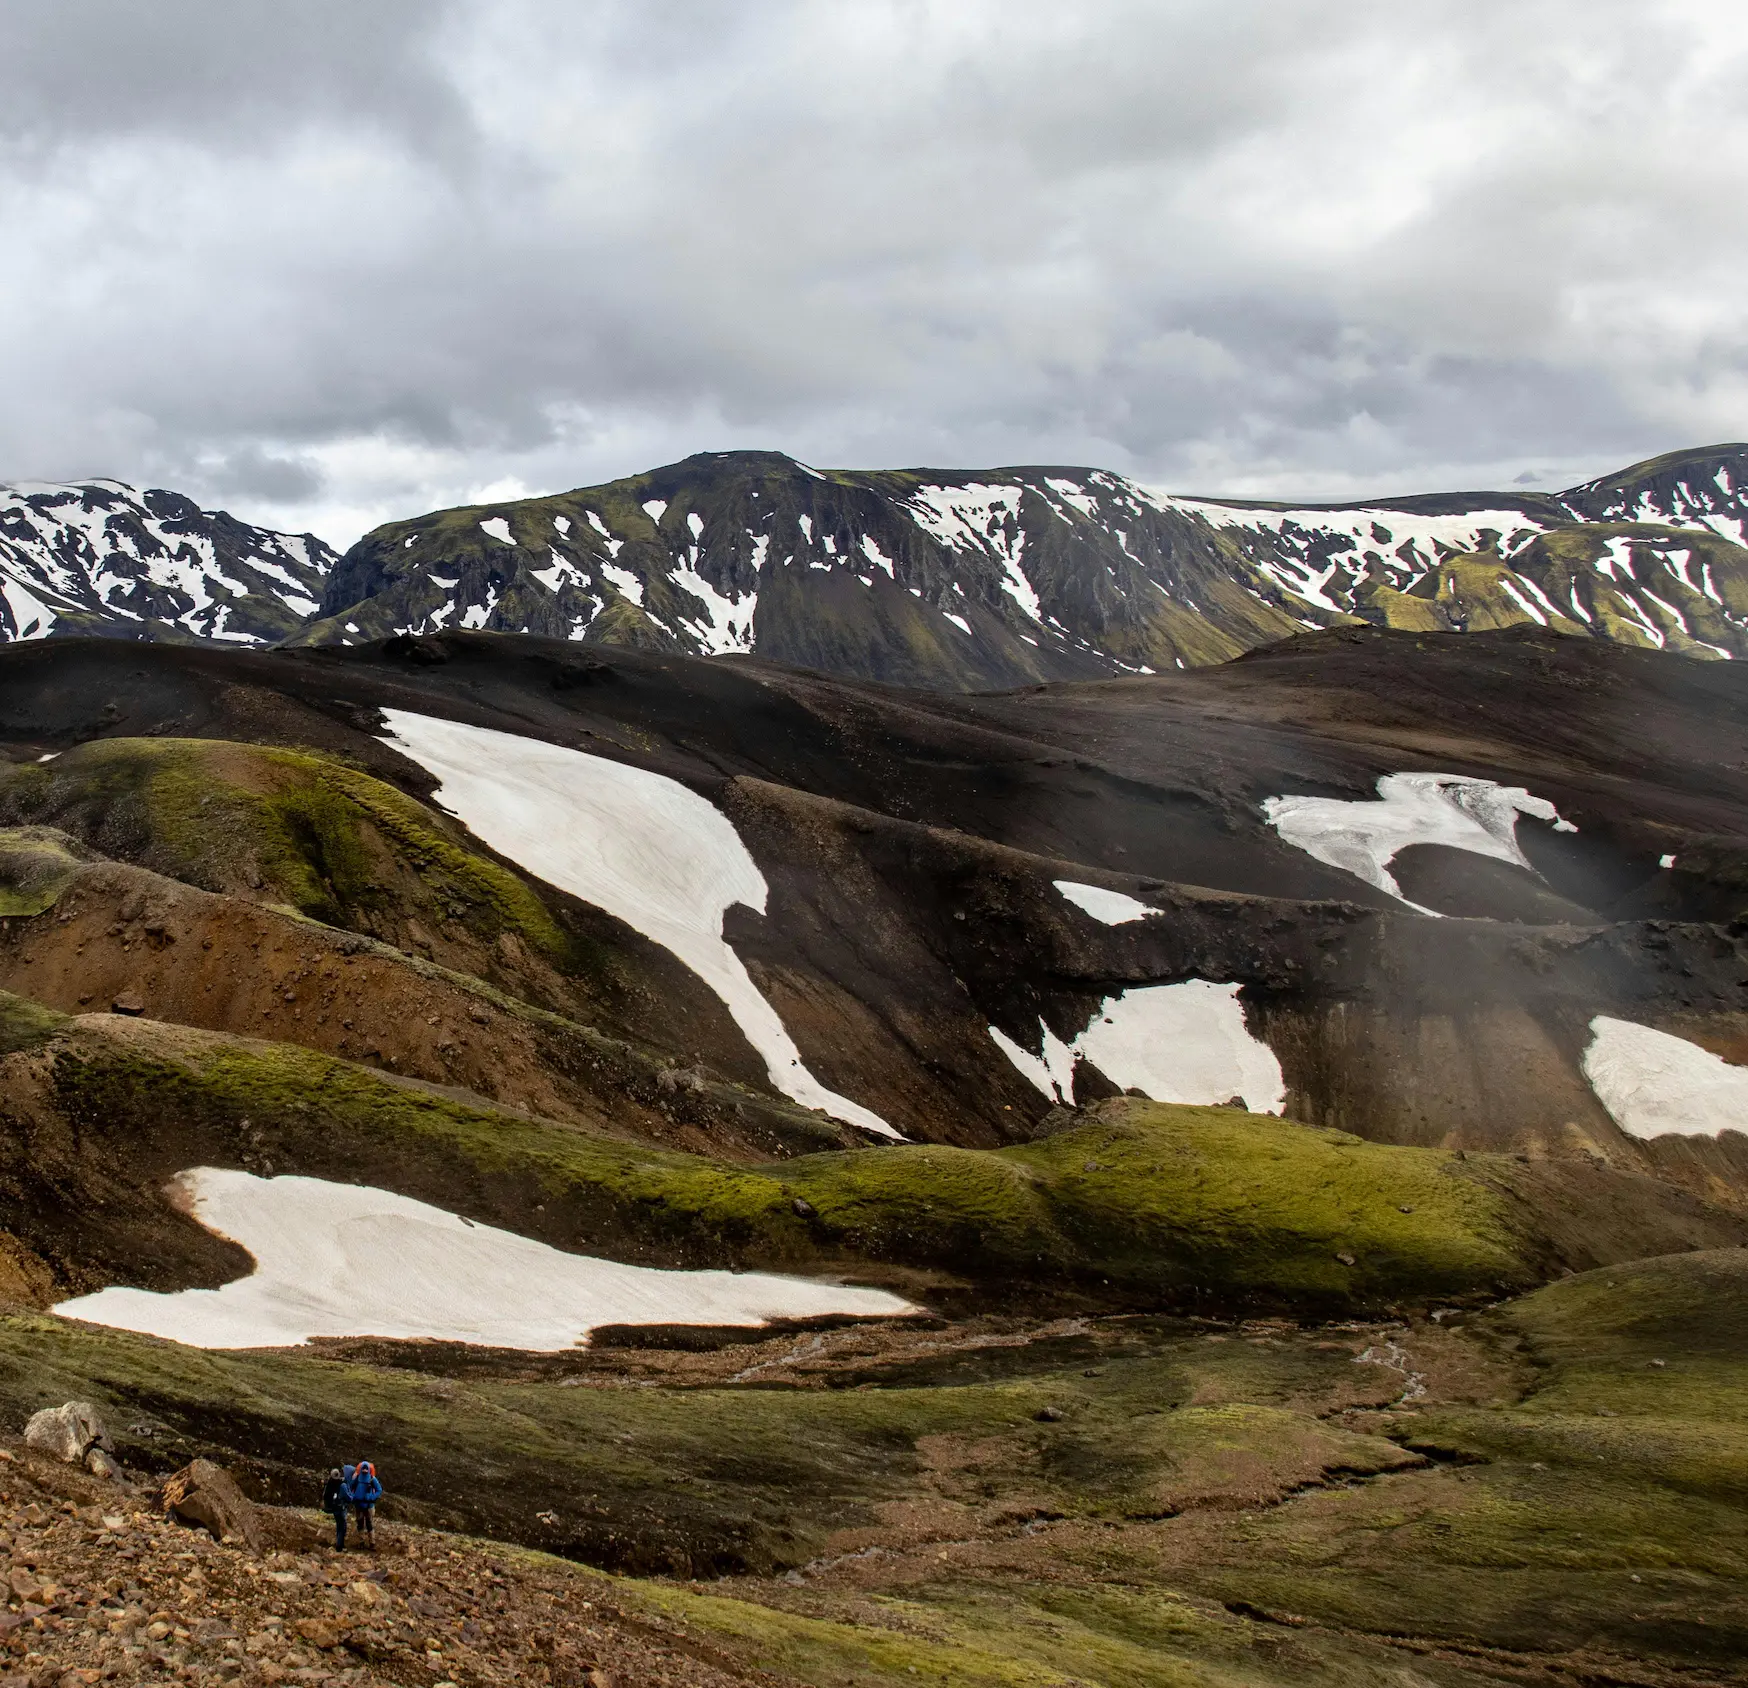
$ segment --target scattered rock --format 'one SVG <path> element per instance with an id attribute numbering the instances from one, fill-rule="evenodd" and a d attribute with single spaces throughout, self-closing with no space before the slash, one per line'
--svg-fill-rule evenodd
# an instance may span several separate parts
<path id="1" fill-rule="evenodd" d="M 317 1617 L 299 1619 L 295 1626 L 299 1635 L 318 1649 L 331 1650 L 339 1646 L 343 1639 L 343 1633 L 339 1625 L 331 1620 Z"/>
<path id="2" fill-rule="evenodd" d="M 1053 1406 L 1044 1406 L 1033 1415 L 1035 1420 L 1045 1422 L 1060 1422 L 1065 1416 L 1062 1410 Z"/>
<path id="3" fill-rule="evenodd" d="M 792 1204 L 793 1210 L 798 1216 L 807 1219 L 816 1217 L 816 1209 L 802 1197 L 797 1196 L 793 1198 Z"/>
<path id="4" fill-rule="evenodd" d="M 164 1504 L 170 1515 L 185 1523 L 207 1528 L 218 1541 L 243 1543 L 255 1555 L 262 1551 L 262 1536 L 251 1504 L 224 1470 L 206 1459 L 197 1459 L 166 1480 L 163 1489 Z"/>
<path id="5" fill-rule="evenodd" d="M 122 1477 L 122 1469 L 118 1462 L 103 1448 L 94 1446 L 87 1452 L 84 1462 L 85 1468 L 93 1475 L 107 1481 L 119 1481 Z"/>
<path id="6" fill-rule="evenodd" d="M 125 992 L 112 999 L 111 1009 L 115 1014 L 138 1017 L 145 1013 L 145 1005 L 142 998 L 136 992 Z"/>
<path id="7" fill-rule="evenodd" d="M 69 1464 L 85 1464 L 94 1450 L 106 1456 L 113 1452 L 113 1445 L 96 1407 L 89 1402 L 71 1401 L 59 1407 L 41 1409 L 29 1419 L 24 1434 L 25 1443 Z"/>
<path id="8" fill-rule="evenodd" d="M 1341 1264 L 1350 1268 L 1356 1266 L 1356 1257 L 1350 1253 L 1339 1252 L 1333 1257 Z"/>

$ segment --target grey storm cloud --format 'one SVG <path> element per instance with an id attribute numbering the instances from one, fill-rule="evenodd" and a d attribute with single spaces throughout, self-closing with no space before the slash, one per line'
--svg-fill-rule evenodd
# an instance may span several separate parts
<path id="1" fill-rule="evenodd" d="M 1659 449 L 1741 435 L 1748 390 L 1747 216 L 1739 192 L 1748 140 L 1739 94 L 1748 38 L 1740 7 L 1639 1 L 1113 0 L 1074 8 L 1028 0 L 284 0 L 70 0 L 48 7 L 12 0 L 0 62 L 0 206 L 10 238 L 0 288 L 7 351 L 0 476 L 148 480 L 343 542 L 374 521 L 444 503 L 580 484 L 700 450 L 750 445 L 853 466 L 1057 461 L 1104 464 L 1185 490 L 1317 495 L 1574 478 Z"/>

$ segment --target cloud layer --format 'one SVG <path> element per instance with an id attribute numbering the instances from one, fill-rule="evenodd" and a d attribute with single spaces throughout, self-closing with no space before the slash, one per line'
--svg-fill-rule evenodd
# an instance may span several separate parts
<path id="1" fill-rule="evenodd" d="M 1109 0 L 1077 8 L 1026 0 L 436 0 L 80 2 L 18 10 L 0 66 L 0 208 L 11 236 L 0 280 L 9 403 L 0 414 L 0 477 L 144 479 L 345 543 L 375 521 L 445 503 L 581 484 L 700 450 L 750 444 L 855 466 L 1059 461 L 1106 464 L 1185 491 L 1327 496 L 1516 481 L 1553 486 L 1657 450 L 1748 433 L 1748 213 L 1739 190 L 1748 154 L 1742 86 L 1748 19 L 1738 6 L 1641 1 Z"/>

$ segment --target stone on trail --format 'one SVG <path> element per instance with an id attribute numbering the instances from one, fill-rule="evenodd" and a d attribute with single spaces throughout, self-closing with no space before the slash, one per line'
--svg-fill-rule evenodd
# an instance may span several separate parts
<path id="1" fill-rule="evenodd" d="M 245 1498 L 230 1475 L 211 1461 L 198 1458 L 166 1480 L 162 1490 L 166 1512 L 183 1523 L 205 1527 L 218 1541 L 242 1544 L 258 1556 L 262 1550 L 262 1536 L 253 1505 Z"/>
<path id="2" fill-rule="evenodd" d="M 24 1434 L 25 1443 L 69 1464 L 84 1465 L 96 1475 L 107 1478 L 119 1477 L 120 1469 L 113 1459 L 113 1445 L 97 1409 L 90 1402 L 70 1401 L 57 1408 L 43 1408 L 28 1420 Z"/>

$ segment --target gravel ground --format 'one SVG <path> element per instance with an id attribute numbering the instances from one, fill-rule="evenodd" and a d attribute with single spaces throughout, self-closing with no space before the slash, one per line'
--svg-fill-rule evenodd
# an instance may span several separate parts
<path id="1" fill-rule="evenodd" d="M 83 1683 L 400 1684 L 444 1685 L 553 1684 L 569 1688 L 629 1688 L 634 1683 L 706 1688 L 781 1680 L 745 1668 L 688 1638 L 613 1609 L 611 1581 L 558 1562 L 494 1544 L 379 1521 L 377 1550 L 335 1554 L 319 1514 L 258 1509 L 273 1549 L 260 1558 L 164 1517 L 149 1486 L 97 1483 L 17 1445 L 0 1450 L 0 1688 L 69 1688 Z"/>

